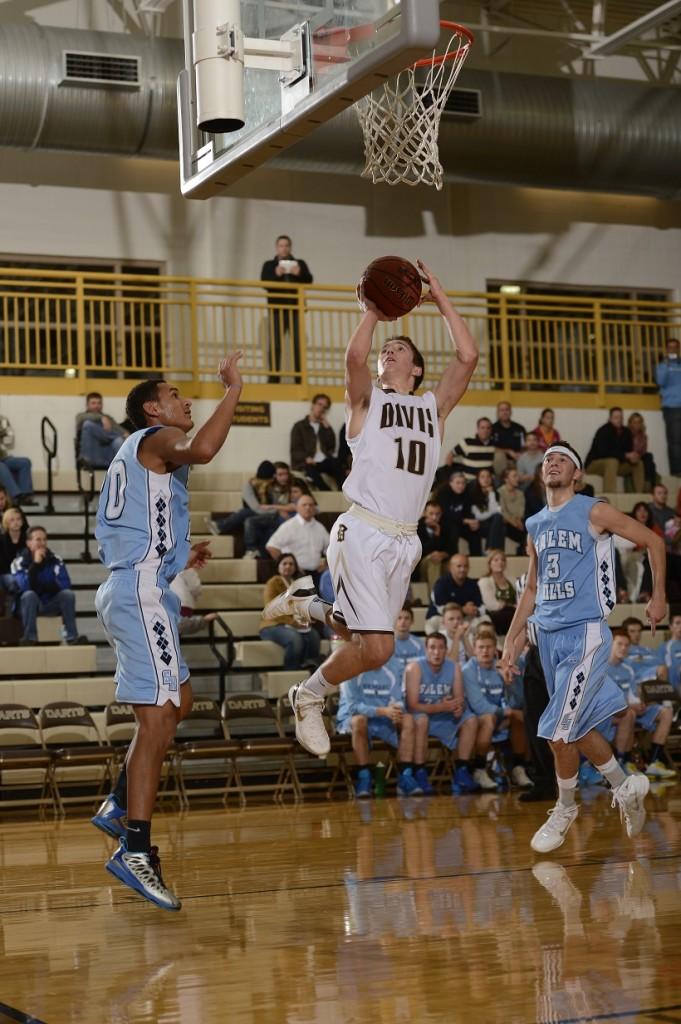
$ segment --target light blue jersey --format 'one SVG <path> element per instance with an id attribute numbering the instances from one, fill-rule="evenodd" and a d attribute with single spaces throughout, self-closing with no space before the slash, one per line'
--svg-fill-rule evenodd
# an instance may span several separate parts
<path id="1" fill-rule="evenodd" d="M 531 620 L 546 631 L 556 631 L 587 622 L 607 619 L 615 605 L 615 583 L 613 542 L 610 534 L 596 535 L 589 524 L 589 512 L 598 499 L 576 495 L 555 512 L 546 507 L 525 522 L 537 554 L 537 593 L 535 609 Z"/>
<path id="2" fill-rule="evenodd" d="M 455 678 L 456 666 L 451 660 L 447 659 L 436 673 L 425 658 L 418 663 L 421 670 L 421 679 L 418 699 L 419 703 L 428 704 L 438 703 L 447 697 L 453 696 L 453 689 Z"/>
<path id="3" fill-rule="evenodd" d="M 110 465 L 100 494 L 95 535 L 98 542 L 100 558 L 107 568 L 115 570 L 139 570 L 154 574 L 159 581 L 168 584 L 178 572 L 185 568 L 190 549 L 190 524 L 187 487 L 189 467 L 184 465 L 171 473 L 159 474 L 146 469 L 138 460 L 138 447 L 143 439 L 162 427 L 151 427 L 133 433 L 123 444 Z"/>
<path id="4" fill-rule="evenodd" d="M 635 704 L 641 702 L 641 696 L 639 690 L 639 683 L 650 678 L 647 672 L 637 672 L 636 664 L 631 664 L 628 659 L 619 663 L 608 663 L 608 677 L 616 683 L 622 692 L 627 704 Z M 662 710 L 662 706 L 658 704 L 648 704 L 643 712 L 636 715 L 636 726 L 647 731 L 654 731 L 659 716 Z M 603 730 L 604 735 L 611 741 L 615 731 Z"/>
<path id="5" fill-rule="evenodd" d="M 376 716 L 376 709 L 394 704 L 404 707 L 402 688 L 403 665 L 400 660 L 393 656 L 381 668 L 367 671 L 341 685 L 337 717 L 337 727 L 340 732 L 346 732 L 353 715 L 363 715 L 370 718 Z"/>
<path id="6" fill-rule="evenodd" d="M 467 705 L 476 716 L 488 714 L 496 715 L 498 711 L 507 707 L 522 708 L 522 699 L 521 684 L 514 683 L 512 687 L 507 687 L 496 667 L 486 668 L 481 667 L 475 657 L 467 661 L 463 669 L 463 679 Z"/>
<path id="7" fill-rule="evenodd" d="M 681 693 L 681 640 L 674 640 L 672 639 L 664 643 L 662 647 L 663 659 L 668 671 L 668 679 L 672 686 Z"/>
<path id="8" fill-rule="evenodd" d="M 634 667 L 638 682 L 657 678 L 657 668 L 664 664 L 665 653 L 662 644 L 656 648 L 650 648 L 640 644 L 636 645 L 631 644 L 625 661 Z"/>
<path id="9" fill-rule="evenodd" d="M 410 633 L 405 639 L 401 639 L 395 636 L 394 656 L 402 662 L 403 668 L 405 668 L 409 662 L 420 659 L 425 657 L 425 650 L 423 642 L 420 638 Z"/>

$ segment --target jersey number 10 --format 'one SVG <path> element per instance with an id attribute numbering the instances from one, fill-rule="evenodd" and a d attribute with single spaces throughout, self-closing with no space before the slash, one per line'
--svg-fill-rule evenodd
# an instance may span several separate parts
<path id="1" fill-rule="evenodd" d="M 399 470 L 405 470 L 416 475 L 424 475 L 426 458 L 426 445 L 423 441 L 413 440 L 409 440 L 407 458 L 405 467 L 405 459 L 403 445 L 403 439 L 399 437 L 394 439 L 398 449 L 396 468 Z"/>

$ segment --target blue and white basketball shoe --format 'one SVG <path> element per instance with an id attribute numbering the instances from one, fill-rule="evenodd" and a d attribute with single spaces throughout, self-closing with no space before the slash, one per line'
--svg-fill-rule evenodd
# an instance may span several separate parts
<path id="1" fill-rule="evenodd" d="M 119 846 L 105 866 L 108 871 L 124 884 L 141 895 L 147 900 L 164 909 L 171 911 L 179 911 L 182 903 L 166 886 L 162 878 L 157 846 L 152 846 L 150 853 L 130 853 L 127 849 L 127 840 L 122 838 Z"/>
<path id="2" fill-rule="evenodd" d="M 123 822 L 127 814 L 126 810 L 120 807 L 115 798 L 114 794 L 110 794 L 104 801 L 91 819 L 91 823 L 104 832 L 116 839 L 120 839 L 126 837 L 126 828 Z"/>

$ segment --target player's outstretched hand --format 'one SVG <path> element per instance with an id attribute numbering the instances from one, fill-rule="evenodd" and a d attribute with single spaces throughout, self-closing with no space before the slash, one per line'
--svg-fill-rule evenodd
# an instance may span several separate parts
<path id="1" fill-rule="evenodd" d="M 654 636 L 656 627 L 664 618 L 666 614 L 666 601 L 664 597 L 653 595 L 646 606 L 645 613 L 647 619 L 651 627 L 652 635 Z"/>
<path id="2" fill-rule="evenodd" d="M 448 301 L 446 294 L 439 280 L 421 259 L 417 259 L 417 265 L 421 273 L 422 281 L 429 289 L 423 293 L 418 305 L 430 302 L 432 302 L 439 306 L 442 301 Z"/>
<path id="3" fill-rule="evenodd" d="M 227 388 L 235 385 L 242 386 L 243 382 L 237 363 L 243 357 L 243 352 L 239 350 L 229 355 L 219 363 L 217 372 L 220 379 Z"/>
<path id="4" fill-rule="evenodd" d="M 374 302 L 365 296 L 363 283 L 361 280 L 357 287 L 356 293 L 360 310 L 364 313 L 371 312 L 379 321 L 386 322 L 395 322 L 399 317 L 388 317 L 380 311 Z"/>

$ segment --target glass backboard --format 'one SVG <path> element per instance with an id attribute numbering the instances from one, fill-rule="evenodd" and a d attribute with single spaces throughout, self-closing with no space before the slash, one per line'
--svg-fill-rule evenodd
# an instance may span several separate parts
<path id="1" fill-rule="evenodd" d="M 178 81 L 181 181 L 182 193 L 187 197 L 206 198 L 226 191 L 230 185 L 308 134 L 437 45 L 440 33 L 438 0 L 239 0 L 183 0 L 186 63 Z M 220 77 L 208 80 L 213 91 L 244 90 L 240 102 L 245 126 L 238 128 L 241 119 L 227 118 L 205 122 L 214 125 L 237 126 L 237 130 L 206 132 L 197 128 L 201 104 L 197 102 L 197 88 L 206 91 L 205 80 L 199 79 L 197 59 L 205 55 L 200 39 L 213 46 L 216 29 L 234 56 L 238 48 L 237 37 L 229 33 L 230 13 L 243 35 L 243 65 L 231 60 L 230 71 L 239 77 L 217 87 Z M 224 69 L 224 59 L 209 62 L 219 75 Z"/>

